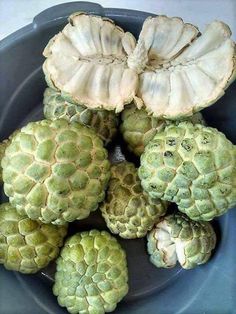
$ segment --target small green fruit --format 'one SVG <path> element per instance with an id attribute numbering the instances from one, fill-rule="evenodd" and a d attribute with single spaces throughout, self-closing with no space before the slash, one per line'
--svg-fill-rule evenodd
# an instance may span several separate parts
<path id="1" fill-rule="evenodd" d="M 59 253 L 59 249 L 63 243 L 63 238 L 65 237 L 67 230 L 67 226 L 57 226 L 50 224 L 43 224 L 38 221 L 33 221 L 26 216 L 19 215 L 14 207 L 8 203 L 0 204 L 0 264 L 3 264 L 6 269 L 17 271 L 27 274 L 34 273 L 47 266 L 52 260 L 56 258 Z"/>
<path id="2" fill-rule="evenodd" d="M 211 255 L 212 251 L 215 247 L 216 241 L 216 236 L 214 231 L 209 222 L 197 222 L 190 220 L 185 214 L 177 213 L 162 218 L 160 222 L 156 224 L 152 231 L 148 235 L 148 252 L 150 255 L 150 261 L 157 267 L 162 267 L 167 268 L 174 267 L 178 261 L 183 268 L 190 269 L 207 262 Z"/>
<path id="3" fill-rule="evenodd" d="M 108 227 L 112 233 L 117 234 L 122 237 L 127 239 L 140 238 L 145 236 L 148 230 L 151 230 L 155 222 L 159 221 L 159 217 L 165 215 L 167 208 L 167 203 L 158 199 L 153 199 L 147 196 L 147 194 L 143 192 L 138 174 L 134 164 L 127 162 L 121 162 L 123 163 L 116 164 L 111 167 L 111 178 L 108 189 L 107 196 L 101 207 L 102 215 L 104 218 Z"/>
<path id="4" fill-rule="evenodd" d="M 126 254 L 115 238 L 105 231 L 92 230 L 76 234 L 67 240 L 57 261 L 57 269 L 55 277 L 55 283 L 53 287 L 53 294 L 58 297 L 58 302 L 62 307 L 66 307 L 69 313 L 103 314 L 106 312 L 110 312 L 114 311 L 117 305 L 128 292 L 128 274 L 126 258 Z"/>

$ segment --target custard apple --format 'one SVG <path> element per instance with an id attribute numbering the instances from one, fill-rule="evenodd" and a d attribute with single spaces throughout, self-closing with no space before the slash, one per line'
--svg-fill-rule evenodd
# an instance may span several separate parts
<path id="1" fill-rule="evenodd" d="M 91 110 L 81 105 L 77 104 L 73 104 L 62 98 L 59 92 L 56 91 L 51 88 L 48 88 L 45 90 L 43 104 L 44 102 L 44 115 L 46 119 L 53 120 L 63 118 L 71 122 L 75 121 L 88 126 L 94 128 L 97 134 L 103 141 L 105 145 L 109 144 L 117 133 L 118 122 L 118 118 L 116 114 L 112 111 L 102 110 Z"/>
<path id="2" fill-rule="evenodd" d="M 144 151 L 145 147 L 148 143 L 155 135 L 157 133 L 163 130 L 164 128 L 171 121 L 156 118 L 150 115 L 146 112 L 144 108 L 139 109 L 133 104 L 126 107 L 122 113 L 121 117 L 122 121 L 120 128 L 122 134 L 125 141 L 127 142 L 129 150 L 138 156 L 140 156 Z M 194 124 L 200 123 L 205 125 L 205 122 L 201 114 L 202 113 L 197 113 L 187 119 Z"/>
<path id="3" fill-rule="evenodd" d="M 214 103 L 224 94 L 226 89 L 235 78 L 236 70 L 236 54 L 235 43 L 231 37 L 231 31 L 227 24 L 220 21 L 214 21 L 208 25 L 201 35 L 198 28 L 188 23 L 184 23 L 182 19 L 177 17 L 169 17 L 161 15 L 161 16 L 148 17 L 143 24 L 135 49 L 128 56 L 127 63 L 129 67 L 139 73 L 138 85 L 136 89 L 136 98 L 134 98 L 139 107 L 142 103 L 147 112 L 159 118 L 163 118 L 177 120 L 181 118 L 189 116 Z"/>
<path id="4" fill-rule="evenodd" d="M 8 203 L 0 204 L 0 264 L 3 264 L 6 269 L 17 271 L 24 273 L 35 273 L 49 264 L 49 262 L 56 258 L 59 253 L 59 249 L 63 243 L 63 238 L 65 237 L 67 230 L 67 226 L 57 226 L 50 224 L 43 224 L 38 221 L 34 221 L 25 216 L 21 216 L 13 206 Z"/>
<path id="5" fill-rule="evenodd" d="M 153 199 L 147 196 L 147 194 L 143 192 L 137 170 L 133 164 L 129 162 L 122 162 L 111 166 L 111 178 L 108 189 L 107 196 L 101 207 L 101 211 L 108 227 L 112 233 L 117 234 L 123 238 L 131 239 L 144 237 L 149 229 L 151 230 L 155 222 L 159 221 L 159 217 L 165 214 L 167 209 L 167 203 L 158 199 Z"/>
<path id="6" fill-rule="evenodd" d="M 200 222 L 193 221 L 183 214 L 179 213 L 175 213 L 161 219 L 161 221 L 157 223 L 153 229 L 148 235 L 148 252 L 150 255 L 150 261 L 157 267 L 162 267 L 167 268 L 174 267 L 178 261 L 181 266 L 185 269 L 190 269 L 195 267 L 208 261 L 215 246 L 216 242 L 216 236 L 214 230 L 209 222 Z"/>
<path id="7" fill-rule="evenodd" d="M 156 117 L 176 120 L 189 116 L 214 103 L 219 99 L 236 76 L 236 63 L 235 44 L 231 37 L 231 32 L 229 27 L 221 21 L 214 21 L 206 27 L 205 31 L 201 35 L 198 28 L 188 23 L 184 23 L 181 18 L 163 16 L 148 17 L 144 23 L 137 42 L 132 34 L 124 31 L 111 20 L 103 17 L 88 15 L 81 12 L 76 12 L 69 17 L 69 23 L 56 35 L 49 42 L 45 48 L 43 53 L 46 59 L 43 65 L 43 69 L 48 85 L 59 91 L 73 102 L 82 104 L 91 109 L 100 108 L 121 112 L 125 105 L 134 101 L 138 108 L 145 107 L 146 111 Z"/>
<path id="8" fill-rule="evenodd" d="M 160 198 L 177 204 L 180 211 L 185 212 L 192 220 L 210 220 L 225 213 L 230 208 L 236 205 L 236 148 L 224 135 L 216 129 L 203 126 L 199 124 L 195 125 L 189 122 L 182 122 L 177 125 L 168 125 L 165 130 L 155 135 L 152 141 L 146 146 L 144 154 L 141 157 L 141 166 L 139 169 L 139 175 L 143 188 L 151 197 Z"/>
<path id="9" fill-rule="evenodd" d="M 66 307 L 69 313 L 94 314 L 101 314 L 115 310 L 117 305 L 128 292 L 128 274 L 126 258 L 126 254 L 115 238 L 105 231 L 92 230 L 78 233 L 67 240 L 61 252 L 60 256 L 57 260 L 57 270 L 55 276 L 55 283 L 53 287 L 53 292 L 58 298 L 58 302 L 60 306 Z"/>
<path id="10" fill-rule="evenodd" d="M 49 42 L 42 53 L 46 59 L 43 65 L 43 69 L 48 85 L 59 91 L 63 97 L 66 97 L 70 102 L 83 105 L 91 109 L 104 109 L 119 112 L 123 110 L 125 104 L 129 103 L 134 99 L 138 82 L 138 74 L 127 66 L 127 57 L 133 50 L 136 44 L 136 40 L 132 34 L 115 25 L 115 22 L 105 17 L 91 15 L 81 12 L 75 12 L 69 17 L 67 25 L 56 35 Z"/>
<path id="11" fill-rule="evenodd" d="M 33 122 L 22 128 L 12 139 L 11 143 L 7 148 L 2 162 L 3 172 L 4 190 L 13 206 L 15 206 L 20 214 L 25 214 L 30 218 L 34 220 L 38 219 L 45 223 L 63 224 L 78 219 L 86 218 L 90 212 L 96 210 L 99 202 L 103 201 L 105 194 L 105 190 L 110 177 L 110 164 L 107 158 L 107 152 L 103 147 L 103 143 L 93 130 L 76 122 L 70 123 L 65 120 L 41 120 L 43 121 Z"/>

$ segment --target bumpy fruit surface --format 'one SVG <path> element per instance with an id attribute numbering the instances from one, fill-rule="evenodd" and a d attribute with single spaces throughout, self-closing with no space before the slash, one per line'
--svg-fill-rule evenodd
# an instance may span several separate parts
<path id="1" fill-rule="evenodd" d="M 102 214 L 110 231 L 115 234 L 119 234 L 121 237 L 130 239 L 144 237 L 148 231 L 153 227 L 154 223 L 158 221 L 159 217 L 165 214 L 167 207 L 167 203 L 158 199 L 153 199 L 147 196 L 147 194 L 143 192 L 138 174 L 134 164 L 127 162 L 122 162 L 111 167 L 111 179 L 110 181 L 106 199 L 103 203 L 101 207 Z"/>
<path id="2" fill-rule="evenodd" d="M 189 122 L 183 122 L 177 125 L 171 125 L 165 128 L 163 132 L 156 134 L 152 141 L 146 146 L 145 151 L 141 158 L 141 166 L 139 169 L 139 174 L 143 188 L 150 196 L 174 202 L 178 205 L 179 210 L 185 213 L 193 220 L 210 220 L 217 216 L 221 215 L 236 204 L 236 150 L 234 145 L 226 138 L 224 134 L 213 128 L 203 126 L 199 124 L 194 125 Z"/>
<path id="3" fill-rule="evenodd" d="M 1 162 L 4 156 L 5 152 L 5 151 L 7 147 L 10 143 L 12 138 L 18 133 L 18 130 L 15 130 L 9 137 L 9 138 L 4 140 L 1 142 L 0 143 L 0 185 L 3 181 L 2 176 L 2 169 Z"/>
<path id="4" fill-rule="evenodd" d="M 50 224 L 43 224 L 38 221 L 34 221 L 25 216 L 19 215 L 15 208 L 8 203 L 0 204 L 0 264 L 3 264 L 7 269 L 17 271 L 24 273 L 34 273 L 45 267 L 54 259 L 59 255 L 59 247 L 61 247 L 63 243 L 63 239 L 67 231 L 67 226 L 57 226 Z"/>
<path id="5" fill-rule="evenodd" d="M 4 155 L 6 147 L 7 147 L 8 142 L 9 141 L 5 140 L 4 141 L 0 143 L 0 183 L 2 183 L 2 172 L 1 161 Z"/>
<path id="6" fill-rule="evenodd" d="M 45 120 L 30 123 L 14 136 L 10 144 L 5 151 L 5 155 L 2 161 L 4 188 L 6 195 L 10 197 L 10 202 L 16 207 L 20 214 L 27 214 L 31 219 L 35 220 L 39 219 L 45 223 L 50 223 L 61 224 L 75 220 L 86 218 L 90 212 L 96 210 L 98 203 L 104 199 L 105 191 L 110 175 L 110 165 L 107 159 L 107 151 L 103 148 L 103 144 L 100 138 L 96 136 L 94 131 L 76 122 L 70 123 L 65 120 L 57 120 L 53 121 Z"/>
<path id="7" fill-rule="evenodd" d="M 168 120 L 159 119 L 159 118 L 149 115 L 144 108 L 138 109 L 134 104 L 132 105 L 126 106 L 124 110 L 121 115 L 122 121 L 120 128 L 122 134 L 125 141 L 127 142 L 129 150 L 138 156 L 140 156 L 144 151 L 145 147 L 154 136 L 159 132 L 164 130 L 165 126 L 169 123 Z M 205 122 L 201 114 L 202 113 L 197 113 L 187 119 L 194 124 L 200 123 L 204 125 Z"/>
<path id="8" fill-rule="evenodd" d="M 94 128 L 97 134 L 103 140 L 105 145 L 109 144 L 117 133 L 118 122 L 118 118 L 116 114 L 112 111 L 100 110 L 95 110 L 89 109 L 81 105 L 77 104 L 73 104 L 63 98 L 60 93 L 50 88 L 45 89 L 43 104 L 44 102 L 44 115 L 46 119 L 54 120 L 62 118 L 68 121 L 73 122 L 78 122 L 88 126 Z"/>
<path id="9" fill-rule="evenodd" d="M 68 239 L 57 261 L 57 271 L 55 277 L 55 283 L 53 288 L 53 292 L 58 298 L 58 302 L 61 306 L 66 307 L 69 313 L 100 314 L 113 311 L 116 307 L 117 303 L 128 293 L 128 275 L 126 257 L 125 253 L 115 238 L 111 236 L 108 232 L 104 231 L 91 230 L 79 233 Z"/>
<path id="10" fill-rule="evenodd" d="M 215 248 L 216 240 L 216 236 L 214 230 L 209 222 L 199 222 L 193 221 L 183 214 L 177 213 L 162 218 L 160 222 L 156 224 L 152 231 L 148 235 L 148 252 L 150 255 L 150 260 L 155 266 L 167 268 L 174 267 L 178 261 L 183 268 L 190 269 L 207 262 L 211 255 L 212 250 Z"/>

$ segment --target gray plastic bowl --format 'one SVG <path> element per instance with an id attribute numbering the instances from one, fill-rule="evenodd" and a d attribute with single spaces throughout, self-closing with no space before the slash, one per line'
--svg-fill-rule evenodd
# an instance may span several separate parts
<path id="1" fill-rule="evenodd" d="M 176 314 L 180 313 L 193 314 L 207 313 L 231 314 L 236 313 L 236 251 L 235 247 L 236 239 L 236 210 L 231 210 L 228 214 L 215 221 L 214 225 L 218 235 L 218 244 L 214 255 L 208 264 L 189 271 L 184 271 L 177 267 L 169 270 L 155 268 L 149 261 L 146 251 L 146 240 L 119 240 L 121 244 L 126 250 L 128 258 L 130 289 L 129 293 L 119 305 L 114 313 L 126 314 L 130 313 L 141 314 Z M 49 39 L 66 25 L 67 17 L 74 11 L 84 11 L 112 18 L 118 25 L 138 36 L 144 19 L 151 14 L 143 12 L 119 9 L 106 9 L 96 4 L 85 2 L 74 2 L 56 6 L 42 12 L 34 18 L 33 23 L 21 29 L 0 42 L 0 139 L 4 139 L 17 128 L 30 121 L 42 119 L 42 96 L 46 85 L 41 67 L 43 62 L 42 52 Z M 1 265 L 0 270 L 0 314 L 22 314 L 66 313 L 66 311 L 58 306 L 56 299 L 52 294 L 51 289 L 55 264 L 52 264 L 42 272 L 33 276 L 22 275 L 4 270 Z M 203 113 L 209 124 L 224 132 L 229 139 L 236 143 L 235 89 L 236 85 L 234 83 L 222 98 L 213 106 L 207 109 Z M 88 219 L 71 224 L 69 233 L 95 228 L 102 229 L 106 228 L 103 220 L 98 213 L 94 213 Z M 2 191 L 1 201 L 7 200 Z M 116 147 L 122 143 L 119 138 Z M 128 160 L 132 156 L 126 155 Z"/>

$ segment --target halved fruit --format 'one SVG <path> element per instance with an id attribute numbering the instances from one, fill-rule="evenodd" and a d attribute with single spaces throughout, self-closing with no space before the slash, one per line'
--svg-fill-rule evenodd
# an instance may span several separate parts
<path id="1" fill-rule="evenodd" d="M 208 25 L 205 31 L 202 35 L 199 34 L 197 28 L 190 24 L 185 24 L 180 18 L 169 18 L 165 16 L 158 16 L 153 18 L 149 18 L 145 21 L 136 47 L 128 59 L 128 65 L 133 69 L 140 73 L 139 89 L 137 94 L 147 111 L 157 117 L 162 117 L 170 119 L 178 119 L 185 116 L 189 116 L 198 111 L 210 105 L 223 95 L 225 90 L 228 86 L 235 78 L 235 61 L 236 57 L 235 50 L 235 44 L 230 37 L 231 31 L 227 25 L 219 21 L 215 21 Z M 138 105 L 140 108 L 140 101 Z"/>
<path id="2" fill-rule="evenodd" d="M 136 43 L 135 39 L 131 33 L 123 31 L 120 27 L 116 26 L 111 19 L 88 15 L 78 12 L 69 17 L 69 22 L 64 29 L 50 40 L 43 53 L 47 59 L 44 63 L 43 68 L 49 86 L 59 90 L 66 97 L 72 102 L 79 103 L 85 105 L 89 108 L 103 108 L 109 110 L 121 111 L 126 103 L 130 103 L 135 98 L 135 94 L 138 84 L 138 74 L 127 66 L 127 57 L 133 50 Z"/>
<path id="3" fill-rule="evenodd" d="M 212 22 L 201 35 L 196 27 L 183 21 L 176 17 L 170 18 L 165 16 L 149 17 L 144 23 L 137 44 L 132 34 L 124 31 L 109 19 L 78 12 L 70 16 L 69 22 L 62 31 L 50 40 L 44 51 L 45 61 L 43 67 L 47 83 L 51 87 L 60 91 L 62 96 L 72 103 L 79 103 L 91 109 L 96 109 L 100 108 L 119 112 L 123 110 L 125 105 L 133 101 L 138 108 L 145 107 L 146 111 L 156 117 L 176 120 L 189 116 L 212 104 L 224 94 L 225 90 L 236 77 L 236 61 L 235 44 L 231 38 L 231 31 L 227 25 L 219 21 Z"/>

